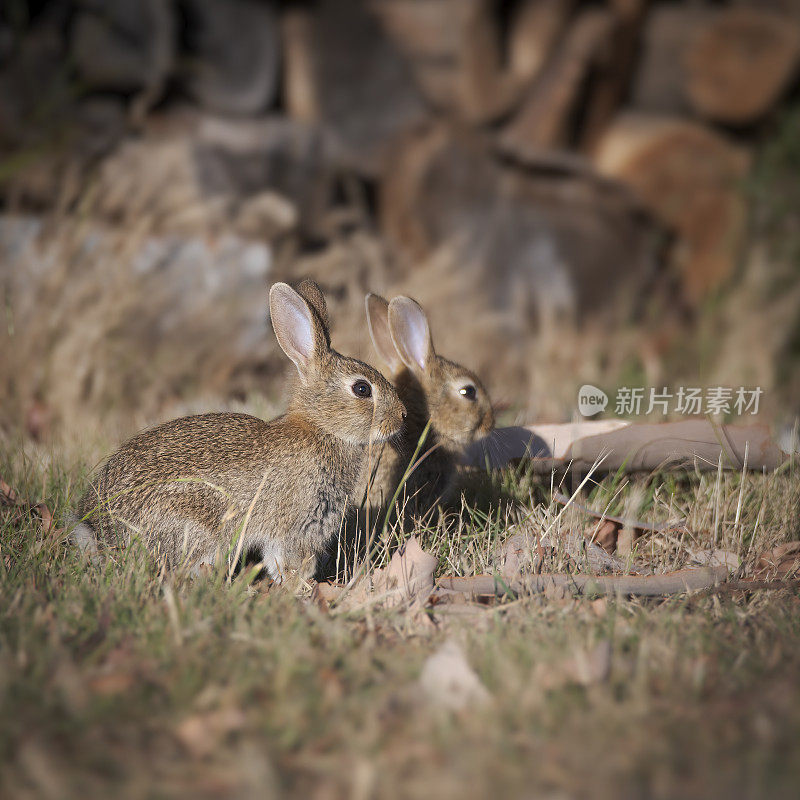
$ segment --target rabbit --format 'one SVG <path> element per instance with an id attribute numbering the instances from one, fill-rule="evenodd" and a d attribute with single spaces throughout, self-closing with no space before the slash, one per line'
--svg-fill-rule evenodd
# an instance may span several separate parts
<path id="1" fill-rule="evenodd" d="M 125 543 L 138 535 L 149 549 L 164 554 L 172 565 L 186 558 L 197 564 L 212 564 L 229 549 L 245 522 L 242 552 L 256 556 L 278 583 L 293 573 L 306 580 L 314 573 L 317 557 L 337 531 L 365 461 L 368 443 L 385 441 L 399 433 L 406 412 L 393 386 L 376 370 L 361 361 L 343 356 L 331 349 L 324 298 L 317 284 L 305 280 L 296 291 L 284 283 L 274 283 L 269 294 L 270 317 L 279 345 L 295 365 L 300 376 L 285 414 L 269 422 L 242 413 L 210 413 L 175 419 L 132 437 L 102 467 L 96 485 L 88 490 L 77 506 L 77 516 L 81 521 L 72 536 L 80 548 L 96 554 L 96 536 L 107 540 L 119 531 Z"/>
<path id="2" fill-rule="evenodd" d="M 383 297 L 370 293 L 365 300 L 370 337 L 378 354 L 389 368 L 393 382 L 408 414 L 401 435 L 379 447 L 376 456 L 371 458 L 360 478 L 355 498 L 365 497 L 370 476 L 374 475 L 370 488 L 370 496 L 382 504 L 391 501 L 428 422 L 430 430 L 418 456 L 428 455 L 414 468 L 404 486 L 404 493 L 411 503 L 411 515 L 423 514 L 439 502 L 447 503 L 454 485 L 456 467 L 469 444 L 489 433 L 494 428 L 494 415 L 490 398 L 477 376 L 467 368 L 442 357 L 435 352 L 426 313 L 417 302 L 407 296 L 398 296 L 387 302 Z"/>

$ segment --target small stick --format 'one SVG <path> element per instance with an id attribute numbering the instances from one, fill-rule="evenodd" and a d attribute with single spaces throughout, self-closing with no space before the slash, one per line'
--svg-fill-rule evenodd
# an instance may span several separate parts
<path id="1" fill-rule="evenodd" d="M 710 588 L 725 581 L 729 573 L 728 567 L 721 566 L 696 569 L 686 569 L 660 575 L 597 576 L 584 574 L 553 573 L 518 577 L 507 583 L 503 583 L 490 574 L 463 578 L 447 576 L 438 579 L 437 585 L 446 589 L 459 590 L 465 593 L 484 595 L 506 595 L 509 590 L 515 594 L 544 592 L 550 588 L 563 587 L 578 594 L 599 595 L 664 596 Z"/>

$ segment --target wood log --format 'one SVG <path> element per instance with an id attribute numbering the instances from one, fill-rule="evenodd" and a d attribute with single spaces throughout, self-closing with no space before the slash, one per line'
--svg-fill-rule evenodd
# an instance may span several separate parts
<path id="1" fill-rule="evenodd" d="M 489 139 L 473 132 L 436 125 L 404 140 L 394 152 L 379 198 L 381 228 L 392 245 L 413 264 L 444 243 L 454 243 L 461 257 L 482 270 L 497 308 L 514 312 L 518 319 L 536 323 L 548 307 L 558 314 L 598 308 L 623 282 L 635 286 L 650 262 L 648 244 L 651 226 L 623 186 L 600 178 L 580 159 L 542 157 L 538 164 L 528 160 L 524 168 L 496 159 Z"/>
<path id="2" fill-rule="evenodd" d="M 687 94 L 687 82 L 685 64 L 687 47 L 695 32 L 703 27 L 713 15 L 713 11 L 703 5 L 664 3 L 653 4 L 644 21 L 639 59 L 634 71 L 630 105 L 637 110 L 658 114 L 678 115 L 691 114 L 691 107 Z"/>
<path id="3" fill-rule="evenodd" d="M 540 73 L 553 51 L 565 28 L 576 0 L 521 0 L 514 10 L 510 19 L 508 48 L 509 56 L 509 69 L 518 83 L 526 85 Z"/>
<path id="4" fill-rule="evenodd" d="M 619 470 L 629 473 L 672 468 L 689 468 L 695 470 L 717 470 L 720 460 L 724 469 L 774 470 L 786 461 L 786 456 L 772 438 L 766 425 L 716 425 L 702 418 L 668 423 L 633 423 L 616 419 L 564 424 L 548 424 L 497 428 L 484 441 L 474 443 L 467 451 L 465 463 L 480 468 L 486 467 L 499 468 L 517 459 L 530 459 L 535 472 L 547 474 L 554 469 L 567 468 L 580 472 L 595 471 L 602 474 Z"/>
<path id="5" fill-rule="evenodd" d="M 680 236 L 680 248 L 676 256 L 686 295 L 692 301 L 698 301 L 711 290 L 720 286 L 732 273 L 744 231 L 745 205 L 739 184 L 747 172 L 750 160 L 748 153 L 716 133 L 699 124 L 681 120 L 629 113 L 620 115 L 603 136 L 594 155 L 594 163 L 601 174 L 620 180 L 630 186 L 644 205 L 659 219 Z"/>
<path id="6" fill-rule="evenodd" d="M 277 97 L 280 60 L 280 31 L 276 8 L 273 3 L 254 0 L 184 0 L 183 8 L 186 19 L 185 33 L 190 56 L 186 61 L 183 79 L 188 91 L 202 107 L 221 114 L 248 115 L 267 110 Z"/>
<path id="7" fill-rule="evenodd" d="M 508 109 L 516 94 L 512 76 L 504 69 L 494 0 L 372 0 L 371 6 L 387 32 L 410 63 L 417 82 L 429 103 L 436 108 L 472 122 L 481 122 L 495 118 Z"/>
<path id="8" fill-rule="evenodd" d="M 609 4 L 613 17 L 613 29 L 606 47 L 601 54 L 599 68 L 591 79 L 588 94 L 582 114 L 580 137 L 581 150 L 590 152 L 618 110 L 629 88 L 638 51 L 647 3 L 643 0 L 612 0 Z"/>
<path id="9" fill-rule="evenodd" d="M 498 144 L 504 151 L 520 159 L 543 148 L 569 144 L 572 137 L 569 124 L 580 95 L 580 91 L 597 56 L 612 30 L 612 17 L 608 11 L 597 9 L 587 9 L 580 14 L 570 29 L 566 39 L 531 87 L 519 111 L 501 133 Z"/>
<path id="10" fill-rule="evenodd" d="M 381 171 L 389 142 L 404 130 L 420 122 L 427 113 L 424 100 L 413 78 L 410 68 L 391 39 L 386 35 L 374 14 L 362 4 L 348 0 L 320 0 L 314 6 L 312 51 L 314 58 L 313 69 L 321 123 L 326 127 L 335 143 L 337 161 L 344 167 L 374 178 Z"/>
<path id="11" fill-rule="evenodd" d="M 420 199 L 424 193 L 426 180 L 435 161 L 449 145 L 450 136 L 445 126 L 431 125 L 415 130 L 400 138 L 393 145 L 391 155 L 387 160 L 389 166 L 380 187 L 379 218 L 380 227 L 392 246 L 411 262 L 419 261 L 429 254 L 434 245 L 427 221 L 420 212 Z"/>
<path id="12" fill-rule="evenodd" d="M 170 5 L 159 0 L 145 0 L 139 3 L 128 0 L 106 0 L 106 2 L 88 2 L 80 6 L 70 30 L 70 45 L 72 58 L 83 82 L 91 88 L 125 92 L 137 92 L 133 109 L 135 116 L 141 116 L 160 98 L 175 61 L 175 11 Z"/>
<path id="13" fill-rule="evenodd" d="M 710 22 L 692 37 L 686 54 L 687 92 L 693 107 L 703 116 L 719 122 L 736 125 L 752 123 L 762 117 L 777 101 L 789 86 L 800 65 L 800 21 L 753 8 L 728 8 L 715 15 Z"/>
<path id="14" fill-rule="evenodd" d="M 306 5 L 288 6 L 284 12 L 282 22 L 283 48 L 283 99 L 288 115 L 296 121 L 306 123 L 316 122 L 319 117 L 319 104 L 314 77 L 313 56 L 313 15 Z"/>
<path id="15" fill-rule="evenodd" d="M 756 8 L 764 11 L 773 12 L 795 20 L 800 19 L 800 0 L 735 0 L 734 5 L 749 8 Z"/>

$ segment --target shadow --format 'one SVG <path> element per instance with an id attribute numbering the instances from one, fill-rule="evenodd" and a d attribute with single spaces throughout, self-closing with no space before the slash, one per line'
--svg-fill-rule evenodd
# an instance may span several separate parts
<path id="1" fill-rule="evenodd" d="M 466 452 L 464 463 L 469 466 L 497 469 L 513 461 L 525 458 L 552 458 L 553 454 L 551 448 L 542 438 L 525 427 L 519 426 L 511 426 L 493 430 L 489 435 L 469 446 Z"/>
<path id="2" fill-rule="evenodd" d="M 339 534 L 330 541 L 323 552 L 319 557 L 315 577 L 317 581 L 346 582 L 352 575 L 353 569 L 359 567 L 366 557 L 368 546 L 379 537 L 383 527 L 384 511 L 378 506 L 365 507 L 352 505 L 347 508 Z"/>

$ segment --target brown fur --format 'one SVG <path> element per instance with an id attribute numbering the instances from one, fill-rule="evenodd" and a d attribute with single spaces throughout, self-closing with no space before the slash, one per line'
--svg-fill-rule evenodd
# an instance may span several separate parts
<path id="1" fill-rule="evenodd" d="M 441 500 L 446 500 L 453 484 L 456 468 L 467 446 L 476 438 L 486 434 L 494 427 L 494 417 L 489 396 L 478 377 L 470 369 L 435 354 L 425 313 L 416 302 L 406 297 L 394 298 L 391 303 L 376 295 L 368 295 L 367 311 L 371 337 L 378 353 L 390 368 L 396 389 L 408 412 L 401 435 L 381 447 L 360 477 L 358 498 L 365 496 L 370 471 L 376 474 L 369 495 L 381 504 L 390 500 L 402 478 L 427 424 L 431 423 L 428 435 L 420 451 L 420 456 L 427 454 L 410 475 L 404 487 L 405 496 L 411 499 L 412 513 L 423 512 Z M 416 321 L 422 325 L 423 341 L 414 346 L 405 322 L 409 314 L 416 316 Z M 475 400 L 470 400 L 460 394 L 458 389 L 468 385 L 475 386 Z"/>
<path id="2" fill-rule="evenodd" d="M 299 380 L 287 413 L 269 423 L 246 414 L 214 413 L 176 419 L 133 437 L 107 460 L 95 484 L 82 499 L 76 512 L 103 541 L 119 536 L 124 544 L 137 536 L 151 551 L 159 551 L 175 564 L 188 557 L 194 562 L 211 563 L 228 553 L 252 503 L 242 549 L 259 557 L 276 580 L 295 570 L 306 576 L 314 572 L 317 556 L 337 530 L 365 460 L 366 448 L 370 441 L 382 442 L 399 431 L 405 411 L 394 389 L 377 371 L 360 361 L 342 356 L 330 348 L 323 299 L 320 311 L 285 284 L 276 284 L 271 291 L 272 322 L 281 347 L 298 366 Z M 313 352 L 298 347 L 293 324 L 299 318 L 313 327 Z M 372 398 L 356 397 L 350 387 L 358 377 L 371 383 Z M 75 536 L 77 542 L 86 541 L 86 530 Z"/>

